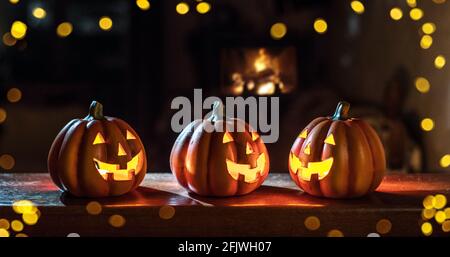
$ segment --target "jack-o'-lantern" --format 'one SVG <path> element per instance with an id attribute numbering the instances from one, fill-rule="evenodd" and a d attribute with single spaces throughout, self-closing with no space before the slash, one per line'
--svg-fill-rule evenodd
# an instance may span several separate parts
<path id="1" fill-rule="evenodd" d="M 382 181 L 386 168 L 385 154 L 381 141 L 373 128 L 367 123 L 360 119 L 348 118 L 348 113 L 350 106 L 347 102 L 339 102 L 334 115 L 330 117 L 320 117 L 315 119 L 300 132 L 290 151 L 288 164 L 291 177 L 300 188 L 311 195 L 332 198 L 350 198 L 362 196 L 376 189 Z"/>
<path id="2" fill-rule="evenodd" d="M 180 184 L 185 188 L 200 195 L 209 196 L 230 196 L 247 194 L 253 191 L 261 185 L 269 173 L 269 156 L 263 141 L 257 132 L 252 130 L 249 125 L 242 120 L 223 117 L 223 104 L 217 101 L 214 105 L 212 115 L 207 119 L 193 121 L 181 132 L 173 146 L 170 158 L 171 169 Z M 237 129 L 240 125 L 242 130 Z"/>
<path id="3" fill-rule="evenodd" d="M 120 119 L 103 115 L 103 106 L 94 100 L 90 106 L 89 115 L 82 119 L 75 119 L 69 122 L 57 135 L 50 149 L 48 157 L 48 169 L 52 179 L 59 188 L 76 196 L 85 197 L 101 197 L 122 195 L 133 190 L 141 183 L 145 176 L 147 163 L 145 149 L 138 135 L 127 123 Z"/>

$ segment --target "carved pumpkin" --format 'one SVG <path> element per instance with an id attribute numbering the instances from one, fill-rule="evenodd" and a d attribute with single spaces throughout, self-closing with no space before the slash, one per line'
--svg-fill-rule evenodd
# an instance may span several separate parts
<path id="1" fill-rule="evenodd" d="M 69 122 L 57 135 L 50 149 L 48 157 L 48 167 L 52 180 L 59 188 L 76 196 L 95 197 L 100 197 L 122 195 L 135 189 L 145 177 L 147 163 L 145 149 L 137 133 L 125 122 L 117 118 L 103 116 L 103 106 L 94 100 L 90 106 L 89 115 L 83 119 L 75 119 Z"/>
<path id="2" fill-rule="evenodd" d="M 301 132 L 292 147 L 289 156 L 289 169 L 291 177 L 300 188 L 311 195 L 334 198 L 349 198 L 362 196 L 376 189 L 380 184 L 385 172 L 386 166 L 385 154 L 381 141 L 373 128 L 369 124 L 362 120 L 347 117 L 350 106 L 347 102 L 339 102 L 334 116 L 316 118 Z"/>
<path id="3" fill-rule="evenodd" d="M 223 118 L 223 107 L 220 102 L 216 102 L 211 116 L 204 120 L 196 120 L 191 123 L 181 132 L 173 146 L 170 158 L 171 169 L 178 181 L 183 187 L 200 195 L 209 196 L 225 196 L 242 195 L 252 192 L 262 184 L 269 172 L 269 156 L 264 143 L 257 132 L 251 131 L 250 126 L 243 121 L 238 119 Z M 230 132 L 232 131 L 243 131 L 229 128 L 235 128 L 240 125 L 246 131 L 240 132 Z M 213 126 L 216 130 L 209 132 Z"/>

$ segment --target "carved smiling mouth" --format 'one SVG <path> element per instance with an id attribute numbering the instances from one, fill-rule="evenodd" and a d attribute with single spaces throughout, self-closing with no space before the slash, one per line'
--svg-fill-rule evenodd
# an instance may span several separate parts
<path id="1" fill-rule="evenodd" d="M 302 163 L 300 159 L 291 152 L 290 155 L 290 166 L 293 172 L 301 179 L 307 181 L 311 181 L 311 174 L 317 174 L 320 181 L 327 176 L 333 164 L 333 157 L 331 157 L 319 162 L 308 162 L 306 168 L 304 163 Z"/>
<path id="2" fill-rule="evenodd" d="M 240 164 L 232 161 L 228 159 L 226 161 L 228 173 L 236 180 L 238 179 L 239 175 L 243 175 L 244 177 L 244 181 L 248 183 L 253 183 L 257 180 L 258 176 L 257 175 L 263 176 L 265 174 L 262 174 L 265 168 L 265 162 L 266 164 L 265 156 L 262 152 L 257 159 L 256 163 L 256 167 L 252 168 L 251 169 L 250 164 Z"/>
<path id="3" fill-rule="evenodd" d="M 104 180 L 125 181 L 132 180 L 134 176 L 135 176 L 141 171 L 143 164 L 143 152 L 141 151 L 133 157 L 127 164 L 127 169 L 120 169 L 119 164 L 113 164 L 101 161 L 95 158 L 93 158 L 94 163 L 97 170 Z"/>

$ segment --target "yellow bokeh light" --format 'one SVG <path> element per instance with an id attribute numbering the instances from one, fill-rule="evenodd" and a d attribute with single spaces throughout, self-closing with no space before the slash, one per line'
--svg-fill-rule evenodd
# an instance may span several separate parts
<path id="1" fill-rule="evenodd" d="M 428 220 L 433 218 L 436 212 L 436 210 L 432 208 L 433 209 L 423 209 L 422 212 L 422 217 L 424 220 Z"/>
<path id="2" fill-rule="evenodd" d="M 446 216 L 444 211 L 437 211 L 435 215 L 435 219 L 437 223 L 441 224 L 446 220 Z"/>
<path id="3" fill-rule="evenodd" d="M 433 0 L 433 2 L 437 4 L 441 4 L 446 2 L 446 0 Z"/>
<path id="4" fill-rule="evenodd" d="M 435 24 L 431 22 L 427 22 L 422 25 L 422 29 L 423 33 L 427 34 L 431 34 L 435 32 L 436 28 Z"/>
<path id="5" fill-rule="evenodd" d="M 337 229 L 332 229 L 334 230 L 330 230 L 327 234 L 328 237 L 342 237 L 345 235 L 342 233 L 343 232 Z"/>
<path id="6" fill-rule="evenodd" d="M 397 7 L 395 7 L 390 10 L 390 17 L 394 20 L 399 20 L 403 17 L 403 13 L 401 9 Z"/>
<path id="7" fill-rule="evenodd" d="M 440 55 L 439 55 L 435 58 L 434 63 L 434 64 L 437 69 L 441 69 L 445 66 L 446 62 L 446 60 L 444 56 Z"/>
<path id="8" fill-rule="evenodd" d="M 111 18 L 107 16 L 104 16 L 100 18 L 98 24 L 101 29 L 105 31 L 108 31 L 112 29 L 113 23 L 113 22 Z"/>
<path id="9" fill-rule="evenodd" d="M 446 168 L 450 166 L 450 154 L 448 154 L 444 155 L 442 158 L 441 156 L 440 162 L 440 166 L 444 168 Z"/>
<path id="10" fill-rule="evenodd" d="M 411 8 L 409 15 L 410 13 L 410 18 L 413 20 L 420 20 L 423 16 L 423 11 L 421 9 L 417 8 L 413 8 L 412 10 Z"/>
<path id="11" fill-rule="evenodd" d="M 176 10 L 178 14 L 183 15 L 188 13 L 189 11 L 189 6 L 188 4 L 184 2 L 181 2 L 176 5 Z"/>
<path id="12" fill-rule="evenodd" d="M 33 16 L 38 19 L 44 19 L 46 17 L 46 13 L 45 9 L 44 9 L 40 7 L 36 7 L 38 8 L 34 8 L 32 12 Z"/>
<path id="13" fill-rule="evenodd" d="M 57 26 L 56 32 L 59 37 L 65 37 L 69 36 L 72 32 L 73 31 L 73 27 L 71 23 L 69 22 L 63 22 Z"/>
<path id="14" fill-rule="evenodd" d="M 445 232 L 450 232 L 450 220 L 446 220 L 448 221 L 444 221 L 442 224 L 442 230 Z"/>
<path id="15" fill-rule="evenodd" d="M 421 48 L 426 49 L 430 48 L 433 42 L 433 38 L 429 35 L 425 35 L 421 37 L 420 44 Z"/>
<path id="16" fill-rule="evenodd" d="M 201 2 L 197 4 L 196 9 L 198 13 L 203 14 L 204 14 L 210 11 L 211 7 L 211 5 L 209 3 L 205 2 Z"/>
<path id="17" fill-rule="evenodd" d="M 117 228 L 124 226 L 126 221 L 125 222 L 125 218 L 123 216 L 119 215 L 115 214 L 117 215 L 114 215 L 110 216 L 109 221 L 110 225 Z"/>
<path id="18" fill-rule="evenodd" d="M 12 88 L 8 90 L 7 94 L 7 98 L 9 102 L 14 103 L 20 101 L 20 100 L 22 96 L 22 92 L 17 88 Z"/>
<path id="19" fill-rule="evenodd" d="M 376 225 L 376 231 L 380 234 L 385 234 L 389 233 L 392 227 L 392 223 L 387 219 L 382 219 L 378 221 Z"/>
<path id="20" fill-rule="evenodd" d="M 7 32 L 3 35 L 2 39 L 3 43 L 7 46 L 13 46 L 15 45 L 17 41 L 10 33 L 11 32 Z"/>
<path id="21" fill-rule="evenodd" d="M 159 217 L 163 219 L 171 219 L 175 214 L 175 208 L 171 206 L 167 205 L 168 206 L 162 206 L 159 210 Z"/>
<path id="22" fill-rule="evenodd" d="M 97 215 L 101 213 L 102 211 L 102 207 L 100 203 L 96 201 L 91 201 L 93 202 L 89 202 L 86 206 L 86 209 L 89 214 L 93 215 Z"/>
<path id="23" fill-rule="evenodd" d="M 355 13 L 360 14 L 364 13 L 365 9 L 364 5 L 359 1 L 352 1 L 350 4 L 352 9 Z"/>
<path id="24" fill-rule="evenodd" d="M 146 10 L 150 9 L 150 2 L 147 0 L 136 0 L 136 4 L 140 9 L 145 11 Z"/>
<path id="25" fill-rule="evenodd" d="M 417 3 L 416 4 L 416 0 L 406 0 L 406 1 L 408 5 L 408 6 L 413 8 L 416 7 Z"/>
<path id="26" fill-rule="evenodd" d="M 17 39 L 22 39 L 25 37 L 27 30 L 27 25 L 24 23 L 20 21 L 14 21 L 11 27 L 11 28 L 10 32 L 13 37 Z"/>
<path id="27" fill-rule="evenodd" d="M 450 219 L 450 207 L 446 207 L 448 208 L 445 208 L 444 212 L 446 216 L 446 219 Z"/>
<path id="28" fill-rule="evenodd" d="M 316 230 L 320 228 L 320 219 L 318 217 L 314 216 L 310 216 L 306 218 L 304 222 L 305 227 L 309 230 L 312 231 Z"/>
<path id="29" fill-rule="evenodd" d="M 24 229 L 24 225 L 21 221 L 17 220 L 15 220 L 11 222 L 11 226 L 12 230 L 16 231 L 14 232 L 19 232 L 23 230 Z"/>
<path id="30" fill-rule="evenodd" d="M 8 230 L 1 228 L 0 229 L 0 237 L 9 237 L 10 235 L 8 231 Z"/>
<path id="31" fill-rule="evenodd" d="M 435 194 L 434 208 L 439 209 L 441 209 L 445 207 L 447 203 L 447 199 L 445 195 L 441 194 L 437 194 L 436 196 Z"/>
<path id="32" fill-rule="evenodd" d="M 424 118 L 421 122 L 421 128 L 425 131 L 431 131 L 434 127 L 434 121 L 430 118 Z"/>
<path id="33" fill-rule="evenodd" d="M 2 123 L 6 120 L 7 116 L 7 113 L 5 109 L 0 107 L 0 123 Z"/>
<path id="34" fill-rule="evenodd" d="M 22 220 L 23 220 L 25 224 L 30 225 L 35 225 L 38 221 L 39 218 L 37 213 L 23 213 L 22 216 Z"/>
<path id="35" fill-rule="evenodd" d="M 426 222 L 422 224 L 421 229 L 422 233 L 426 236 L 428 236 L 432 234 L 433 230 L 431 223 L 427 222 Z"/>
<path id="36" fill-rule="evenodd" d="M 436 201 L 434 196 L 433 195 L 429 195 L 425 197 L 423 201 L 423 205 L 425 209 L 430 209 L 434 208 L 435 203 Z"/>
<path id="37" fill-rule="evenodd" d="M 1 219 L 0 220 L 0 229 L 4 229 L 8 230 L 10 228 L 10 224 L 8 220 L 3 218 Z"/>
<path id="38" fill-rule="evenodd" d="M 12 4 L 16 4 L 19 3 L 19 0 L 10 0 L 8 1 Z"/>
<path id="39" fill-rule="evenodd" d="M 273 24 L 270 29 L 270 33 L 272 38 L 275 39 L 279 39 L 283 38 L 286 34 L 287 32 L 287 28 L 285 24 L 281 22 L 279 22 L 274 24 Z"/>
<path id="40" fill-rule="evenodd" d="M 24 233 L 19 233 L 14 236 L 16 237 L 28 237 L 28 235 Z"/>
<path id="41" fill-rule="evenodd" d="M 314 21 L 314 26 L 313 24 L 314 29 L 317 33 L 322 34 L 326 32 L 328 27 L 327 23 L 324 19 L 320 18 L 319 18 Z"/>
<path id="42" fill-rule="evenodd" d="M 8 170 L 12 169 L 15 165 L 15 158 L 8 154 L 2 154 L 4 155 L 0 156 L 0 167 L 6 170 Z"/>
<path id="43" fill-rule="evenodd" d="M 417 77 L 415 81 L 415 86 L 417 90 L 421 93 L 425 93 L 429 92 L 430 88 L 430 84 L 428 80 L 426 78 L 422 77 Z"/>

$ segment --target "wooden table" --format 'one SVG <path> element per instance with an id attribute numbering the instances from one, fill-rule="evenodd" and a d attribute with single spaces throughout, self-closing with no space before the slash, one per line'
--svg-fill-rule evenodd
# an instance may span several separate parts
<path id="1" fill-rule="evenodd" d="M 415 175 L 391 174 L 386 177 L 376 192 L 364 198 L 349 200 L 332 200 L 312 197 L 300 191 L 290 179 L 288 174 L 272 174 L 258 190 L 246 196 L 227 198 L 207 198 L 188 193 L 178 185 L 171 173 L 149 173 L 141 186 L 135 192 L 119 197 L 104 199 L 96 199 L 103 207 L 100 215 L 91 215 L 86 210 L 86 206 L 92 199 L 75 198 L 61 192 L 55 187 L 46 173 L 30 174 L 32 173 L 8 174 L 2 173 L 0 177 L 0 218 L 21 220 L 21 216 L 11 209 L 13 201 L 26 199 L 35 203 L 41 213 L 38 223 L 32 226 L 26 225 L 23 232 L 31 236 L 65 236 L 72 232 L 84 236 L 266 236 L 326 236 L 330 230 L 337 229 L 347 236 L 366 236 L 377 231 L 377 223 L 382 219 L 389 220 L 383 224 L 392 225 L 388 233 L 381 236 L 422 236 L 420 227 L 423 222 L 421 216 L 423 198 L 428 195 L 443 194 L 450 198 L 450 174 L 429 174 Z M 124 227 L 116 228 L 108 223 L 110 215 L 121 214 L 126 220 Z M 305 226 L 305 219 L 310 216 L 316 216 L 320 221 L 320 228 L 310 231 Z M 433 236 L 438 235 L 449 236 L 450 232 L 443 233 L 441 226 L 433 219 Z M 160 218 L 168 213 L 175 211 L 172 217 Z"/>

